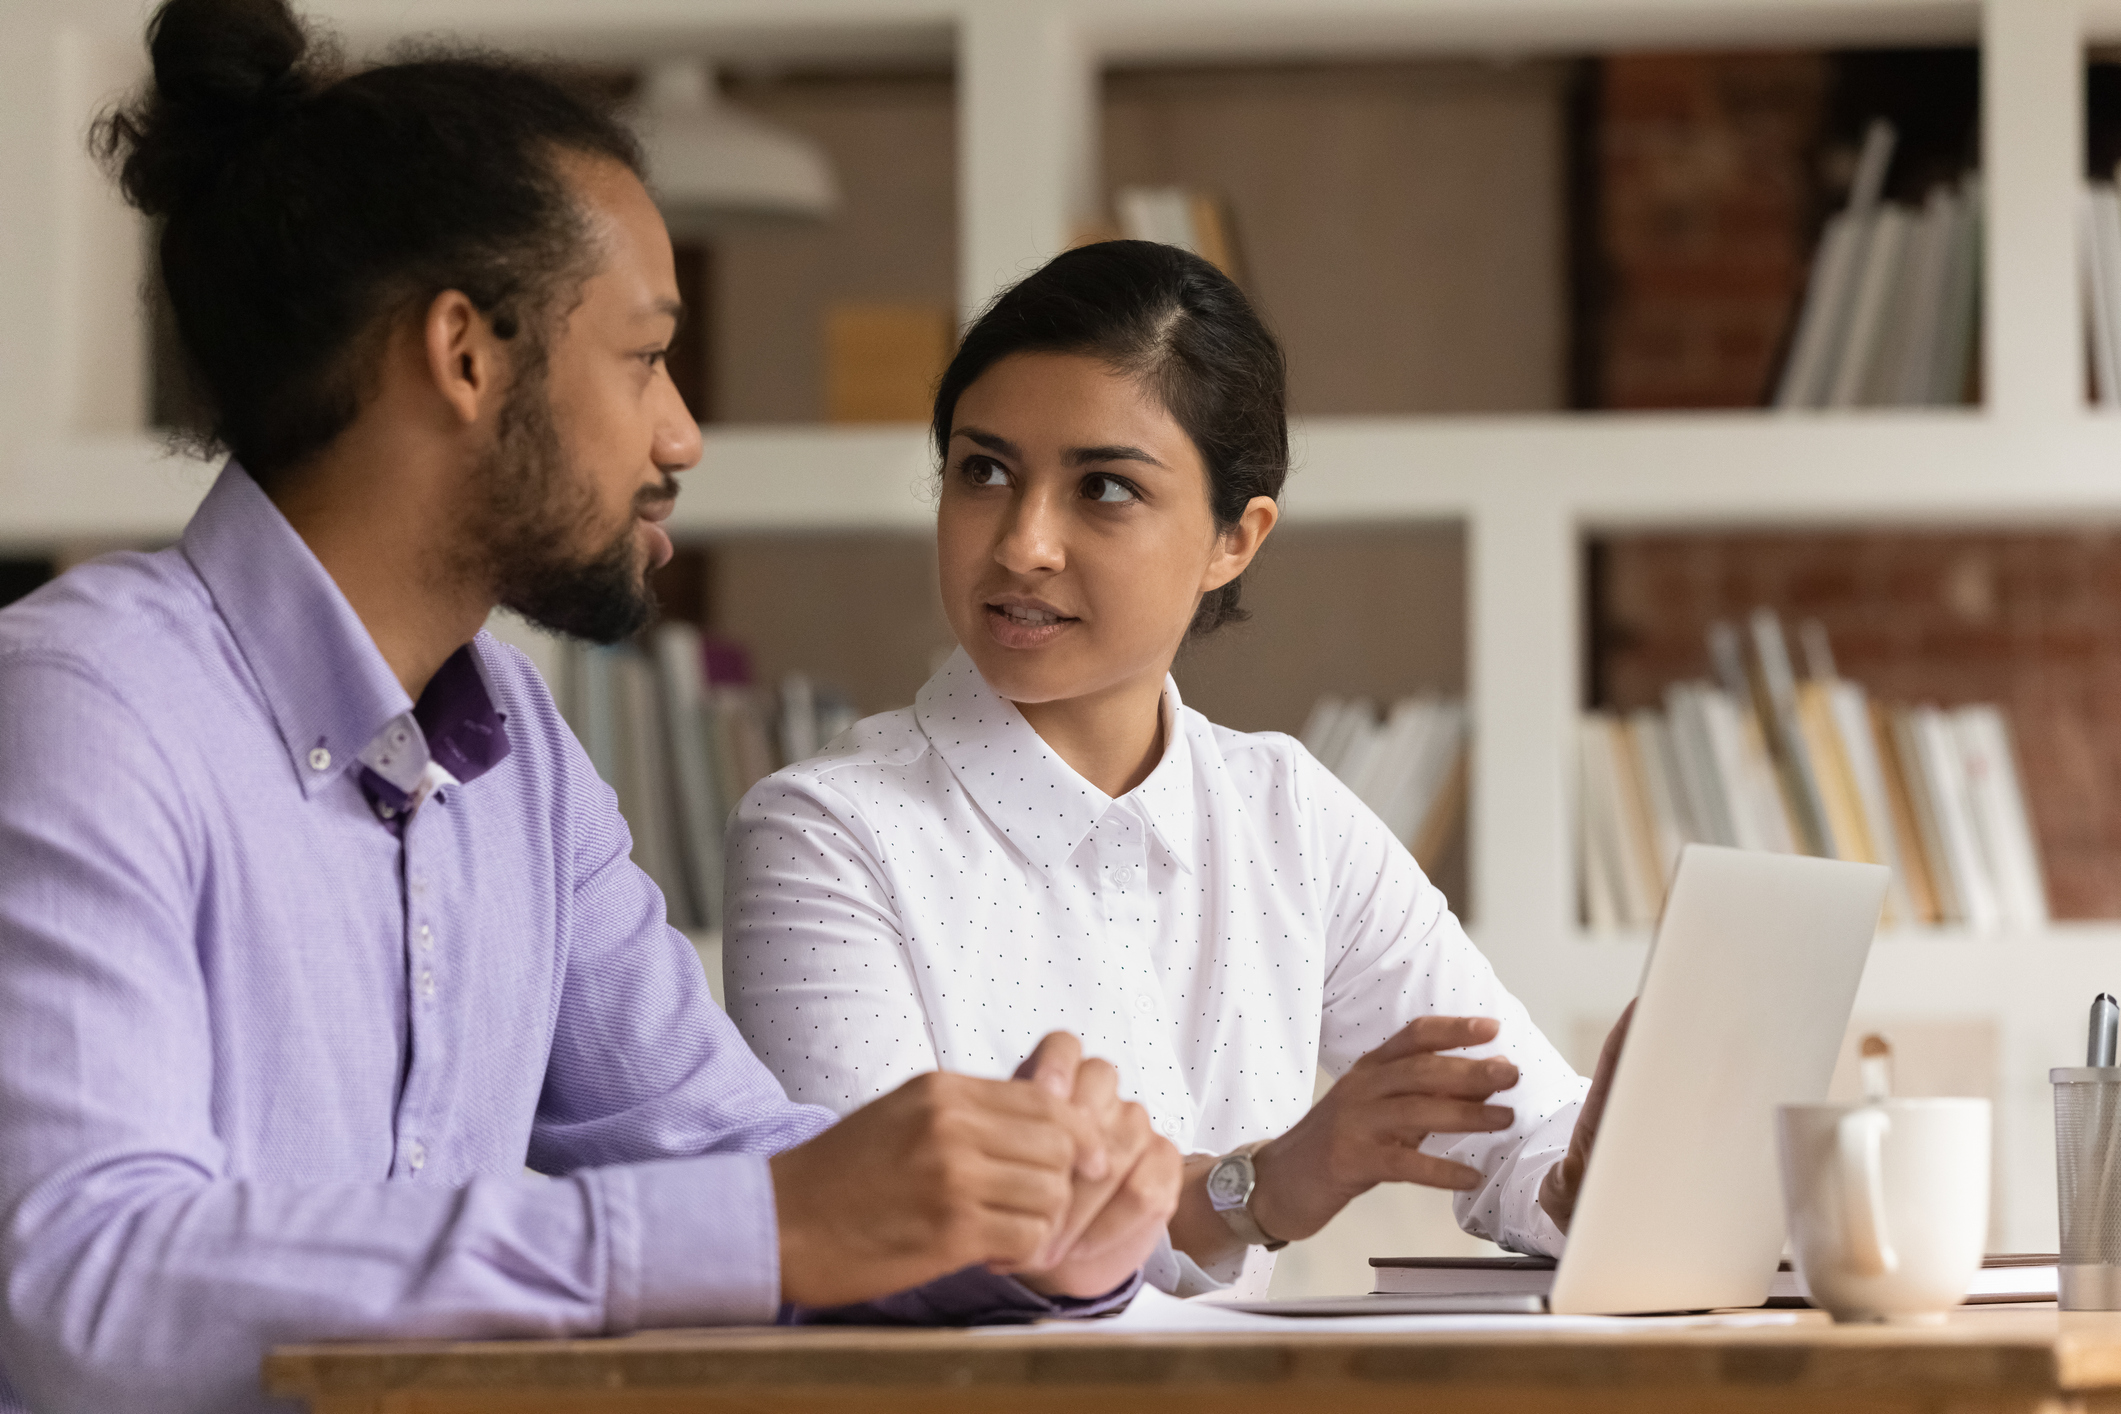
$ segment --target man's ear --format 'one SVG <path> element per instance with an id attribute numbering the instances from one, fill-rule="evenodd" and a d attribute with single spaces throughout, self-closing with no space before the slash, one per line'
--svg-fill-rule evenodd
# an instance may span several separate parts
<path id="1" fill-rule="evenodd" d="M 1207 593 L 1223 587 L 1246 570 L 1278 520 L 1279 506 L 1272 497 L 1256 496 L 1251 499 L 1235 526 L 1219 534 L 1217 550 L 1202 581 L 1200 592 Z"/>
<path id="2" fill-rule="evenodd" d="M 444 290 L 426 309 L 422 331 L 428 371 L 436 390 L 459 421 L 466 425 L 476 423 L 502 392 L 507 365 L 502 348 L 488 320 L 462 291 Z"/>

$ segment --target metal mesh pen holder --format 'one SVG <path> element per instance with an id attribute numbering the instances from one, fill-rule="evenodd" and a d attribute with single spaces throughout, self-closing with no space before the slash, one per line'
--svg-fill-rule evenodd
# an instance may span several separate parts
<path id="1" fill-rule="evenodd" d="M 2064 1310 L 2121 1310 L 2121 1067 L 2053 1068 L 2060 1238 L 2059 1305 Z"/>

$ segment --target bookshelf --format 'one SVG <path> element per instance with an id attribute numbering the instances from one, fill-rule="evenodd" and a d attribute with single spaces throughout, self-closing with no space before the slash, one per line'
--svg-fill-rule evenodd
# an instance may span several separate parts
<path id="1" fill-rule="evenodd" d="M 1582 696 L 1582 538 L 1606 528 L 2121 523 L 2121 416 L 2087 409 L 2075 237 L 2083 157 L 2084 47 L 2121 39 L 2121 0 L 750 0 L 604 0 L 595 17 L 541 0 L 431 0 L 413 24 L 621 60 L 679 46 L 771 58 L 909 56 L 954 64 L 957 111 L 957 298 L 968 311 L 1062 245 L 1100 205 L 1098 86 L 1105 67 L 1446 56 L 1540 56 L 1641 48 L 1977 43 L 1983 52 L 1982 163 L 1988 214 L 1981 408 L 1784 415 L 1744 412 L 1314 417 L 1298 426 L 1287 505 L 1291 526 L 1451 521 L 1465 534 L 1465 685 L 1476 714 L 1469 852 L 1479 943 L 1557 1037 L 1617 1012 L 1641 970 L 1642 942 L 1587 939 L 1576 918 L 1573 727 Z M 0 50 L 0 167 L 12 193 L 0 235 L 0 551 L 90 540 L 170 540 L 210 481 L 211 469 L 167 460 L 141 425 L 145 338 L 131 312 L 139 235 L 79 155 L 75 139 L 90 111 L 131 75 L 140 14 L 131 0 L 84 0 L 63 10 L 1 0 L 15 42 Z M 2008 1249 L 2054 1244 L 2048 1066 L 2071 1062 L 2089 994 L 2121 980 L 2121 924 L 2060 924 L 2029 937 L 1899 934 L 1880 938 L 1858 1007 L 1862 1016 L 1993 1017 L 1999 1030 L 2004 1208 L 1994 1241 Z M 920 428 L 715 425 L 672 525 L 681 536 L 860 530 L 919 533 L 930 524 L 927 448 Z M 385 0 L 315 4 L 359 45 L 389 39 L 408 13 Z"/>

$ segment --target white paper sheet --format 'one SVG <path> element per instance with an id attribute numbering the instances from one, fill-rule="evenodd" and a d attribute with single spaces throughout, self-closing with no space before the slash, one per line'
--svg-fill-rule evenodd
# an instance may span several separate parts
<path id="1" fill-rule="evenodd" d="M 1720 1326 L 1731 1327 L 1788 1325 L 1795 1322 L 1798 1313 L 1779 1311 L 1664 1317 L 1628 1317 L 1516 1315 L 1391 1315 L 1335 1317 L 1286 1317 L 1247 1313 L 1210 1300 L 1181 1300 L 1146 1286 L 1120 1316 L 1096 1320 L 1043 1322 L 1030 1329 L 1041 1334 L 1064 1335 L 1082 1333 L 1181 1334 L 1220 1332 L 1354 1334 L 1493 1332 L 1556 1333 L 1567 1331 L 1614 1331 L 1630 1327 Z M 1021 1334 L 1025 1327 L 985 1327 L 976 1334 Z"/>

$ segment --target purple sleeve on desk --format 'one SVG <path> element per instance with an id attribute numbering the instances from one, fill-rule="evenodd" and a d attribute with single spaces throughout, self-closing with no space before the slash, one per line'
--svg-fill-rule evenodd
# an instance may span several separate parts
<path id="1" fill-rule="evenodd" d="M 604 1190 L 611 1270 L 608 1330 L 613 1332 L 674 1327 L 770 1323 L 779 1307 L 777 1218 L 767 1158 L 760 1155 L 711 1155 L 601 1170 L 595 1176 Z"/>
<path id="2" fill-rule="evenodd" d="M 869 1302 L 823 1309 L 783 1306 L 780 1319 L 781 1324 L 850 1324 L 910 1326 L 955 1326 L 1029 1323 L 1049 1319 L 1081 1319 L 1113 1314 L 1124 1309 L 1141 1286 L 1141 1274 L 1137 1272 L 1111 1292 L 1095 1298 L 1047 1298 L 1014 1279 L 974 1265 L 920 1286 Z"/>

